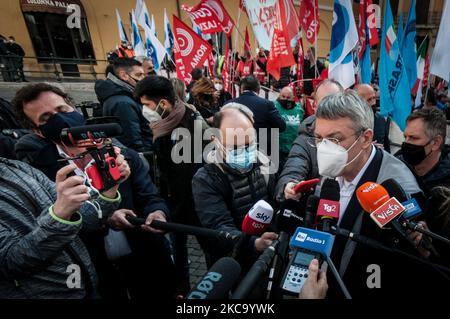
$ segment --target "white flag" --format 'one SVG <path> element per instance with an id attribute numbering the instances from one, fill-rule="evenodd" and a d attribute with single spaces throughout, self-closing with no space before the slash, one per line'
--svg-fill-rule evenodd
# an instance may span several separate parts
<path id="1" fill-rule="evenodd" d="M 337 81 L 346 89 L 355 83 L 355 72 L 353 62 L 353 56 L 352 51 L 358 43 L 358 33 L 352 9 L 352 0 L 335 0 L 334 6 L 332 32 L 331 39 L 329 73 L 329 78 Z"/>
<path id="2" fill-rule="evenodd" d="M 438 75 L 441 79 L 448 80 L 450 77 L 450 34 L 449 30 L 450 20 L 450 1 L 447 0 L 445 4 L 441 19 L 440 26 L 430 66 L 430 74 Z"/>

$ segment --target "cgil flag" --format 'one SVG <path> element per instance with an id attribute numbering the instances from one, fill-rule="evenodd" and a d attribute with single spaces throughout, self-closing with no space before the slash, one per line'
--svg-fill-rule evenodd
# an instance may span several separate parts
<path id="1" fill-rule="evenodd" d="M 119 35 L 121 42 L 127 41 L 125 42 L 128 42 L 129 41 L 122 21 L 118 10 L 116 8 L 116 16 L 118 25 Z"/>
<path id="2" fill-rule="evenodd" d="M 390 4 L 390 0 L 386 0 L 382 33 L 382 37 L 380 53 L 379 71 L 380 103 L 380 113 L 384 116 L 390 116 L 403 132 L 406 125 L 406 120 L 411 112 L 411 99 L 409 82 L 404 64 L 401 55 L 398 40 L 394 28 L 394 23 Z"/>
<path id="3" fill-rule="evenodd" d="M 358 34 L 353 13 L 351 0 L 335 0 L 334 5 L 334 9 L 330 51 L 329 78 L 338 81 L 345 89 L 351 86 L 355 83 L 355 73 L 353 61 L 353 54 L 352 52 L 358 42 Z"/>
<path id="4" fill-rule="evenodd" d="M 203 39 L 193 30 L 179 19 L 177 16 L 173 15 L 174 40 L 174 47 L 175 61 L 177 72 L 177 77 L 183 80 L 187 85 L 192 80 L 191 72 L 194 68 L 203 66 L 203 65 L 212 52 L 212 49 L 208 42 Z"/>
<path id="5" fill-rule="evenodd" d="M 231 17 L 223 5 L 222 0 L 202 0 L 199 4 L 193 7 L 189 7 L 185 5 L 182 5 L 182 9 L 185 10 L 198 27 L 199 27 L 203 34 L 207 34 L 219 32 L 223 32 L 229 37 L 231 36 L 233 28 L 235 24 Z"/>
<path id="6" fill-rule="evenodd" d="M 441 79 L 448 80 L 450 77 L 450 33 L 448 27 L 450 24 L 450 1 L 447 0 L 445 3 L 444 10 L 443 10 L 438 34 L 432 57 L 430 68 L 430 73 L 440 77 Z"/>

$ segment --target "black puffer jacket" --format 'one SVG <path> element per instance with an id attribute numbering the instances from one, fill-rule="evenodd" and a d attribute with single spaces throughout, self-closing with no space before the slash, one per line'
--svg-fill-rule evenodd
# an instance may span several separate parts
<path id="1" fill-rule="evenodd" d="M 280 202 L 284 200 L 284 189 L 286 184 L 292 181 L 300 181 L 318 177 L 319 176 L 317 162 L 317 151 L 308 141 L 309 138 L 314 136 L 315 116 L 310 116 L 301 123 L 299 129 L 299 135 L 295 140 L 293 144 L 287 160 L 279 178 L 276 188 L 276 199 Z"/>
<path id="2" fill-rule="evenodd" d="M 253 205 L 259 200 L 265 200 L 270 203 L 269 199 L 271 196 L 274 184 L 274 175 L 270 176 L 267 181 L 261 172 L 261 164 L 255 165 L 253 169 L 246 173 L 242 173 L 232 169 L 225 165 L 209 163 L 199 170 L 193 178 L 192 185 L 196 211 L 202 225 L 207 228 L 229 232 L 236 235 L 240 234 L 242 222 L 245 216 Z M 218 242 L 214 247 L 214 251 L 209 252 L 215 260 L 227 255 L 231 252 L 232 246 L 228 243 Z M 249 242 L 247 248 L 250 254 L 254 254 L 254 242 L 257 237 L 252 237 Z"/>

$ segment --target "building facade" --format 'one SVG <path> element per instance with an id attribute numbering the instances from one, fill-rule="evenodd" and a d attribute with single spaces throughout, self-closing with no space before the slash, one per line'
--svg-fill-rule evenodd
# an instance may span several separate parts
<path id="1" fill-rule="evenodd" d="M 42 77 L 55 77 L 56 72 L 61 77 L 68 78 L 72 77 L 92 79 L 97 72 L 100 78 L 106 66 L 107 52 L 115 49 L 120 42 L 116 19 L 115 9 L 118 9 L 128 35 L 130 30 L 129 13 L 136 5 L 136 0 L 1 0 L 0 5 L 0 34 L 6 37 L 14 36 L 16 40 L 23 48 L 26 54 L 24 70 L 27 76 Z M 170 19 L 173 14 L 181 17 L 183 21 L 190 25 L 190 20 L 181 8 L 182 3 L 192 7 L 200 0 L 145 0 L 147 6 L 156 23 L 157 36 L 163 43 L 164 39 L 164 8 Z M 418 19 L 418 36 L 430 31 L 435 38 L 444 0 L 417 0 L 420 7 L 420 17 L 423 21 L 423 25 L 419 23 L 419 7 L 417 11 Z M 333 0 L 319 0 L 320 18 L 320 30 L 316 46 L 319 57 L 326 57 L 329 50 L 333 12 Z M 236 23 L 241 35 L 233 31 L 233 44 L 238 37 L 237 46 L 238 50 L 242 50 L 243 42 L 242 36 L 247 26 L 250 34 L 250 41 L 253 48 L 257 45 L 246 14 L 239 12 L 239 0 L 223 0 L 224 5 Z M 77 5 L 80 9 L 79 15 L 79 24 L 71 28 L 73 10 L 66 10 L 71 3 Z M 403 10 L 407 12 L 409 5 L 409 0 L 392 0 L 394 12 Z M 426 18 L 422 19 L 423 8 L 427 8 L 426 13 Z M 298 11 L 299 1 L 294 0 L 294 4 Z M 358 8 L 356 2 L 354 12 L 357 17 Z"/>

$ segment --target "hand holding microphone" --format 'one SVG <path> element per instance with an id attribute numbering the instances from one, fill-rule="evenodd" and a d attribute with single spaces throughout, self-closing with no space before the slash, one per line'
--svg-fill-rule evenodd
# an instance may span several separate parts
<path id="1" fill-rule="evenodd" d="M 261 237 L 255 240 L 255 248 L 258 252 L 262 252 L 270 246 L 272 245 L 273 241 L 274 240 L 278 239 L 278 235 L 276 233 L 272 232 L 266 232 L 262 234 Z"/>

